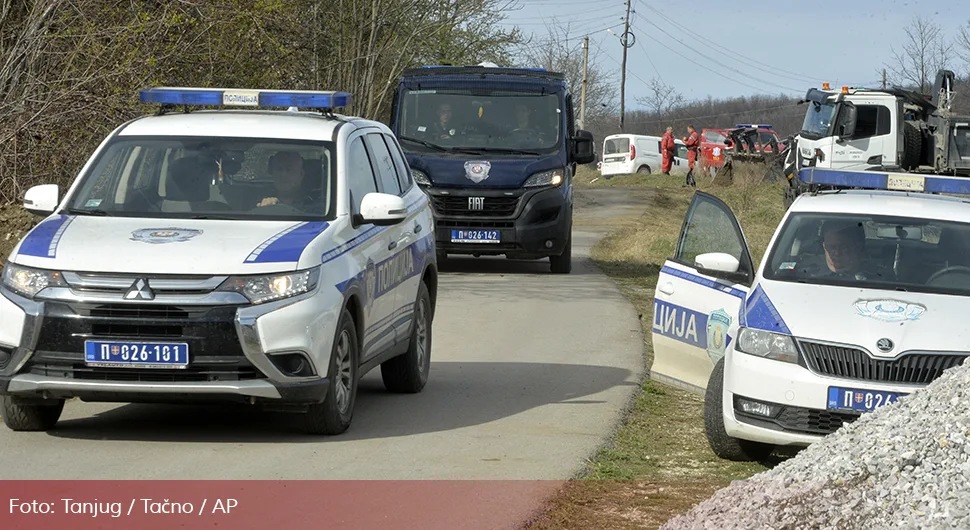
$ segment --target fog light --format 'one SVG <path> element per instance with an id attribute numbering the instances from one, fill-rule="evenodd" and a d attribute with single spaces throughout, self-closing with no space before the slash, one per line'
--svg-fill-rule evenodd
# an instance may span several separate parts
<path id="1" fill-rule="evenodd" d="M 776 416 L 781 409 L 780 405 L 766 403 L 740 398 L 735 398 L 735 409 L 746 413 L 770 418 Z"/>
<path id="2" fill-rule="evenodd" d="M 552 248 L 553 244 L 553 241 L 551 240 L 547 240 L 545 243 L 545 247 L 548 248 Z"/>
<path id="3" fill-rule="evenodd" d="M 304 355 L 297 353 L 290 353 L 292 354 L 273 355 L 270 357 L 275 366 L 286 375 L 297 377 L 305 377 L 315 375 L 314 371 Z"/>

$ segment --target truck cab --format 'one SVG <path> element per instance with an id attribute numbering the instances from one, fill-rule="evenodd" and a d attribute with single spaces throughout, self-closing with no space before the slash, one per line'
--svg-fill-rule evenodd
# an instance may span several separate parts
<path id="1" fill-rule="evenodd" d="M 539 69 L 507 68 L 486 64 L 475 66 L 422 67 L 405 70 L 395 94 L 390 127 L 401 143 L 416 182 L 431 199 L 435 220 L 437 259 L 444 261 L 448 254 L 501 255 L 511 259 L 550 259 L 552 273 L 571 272 L 572 180 L 577 165 L 594 161 L 593 135 L 576 127 L 572 97 L 562 74 Z"/>

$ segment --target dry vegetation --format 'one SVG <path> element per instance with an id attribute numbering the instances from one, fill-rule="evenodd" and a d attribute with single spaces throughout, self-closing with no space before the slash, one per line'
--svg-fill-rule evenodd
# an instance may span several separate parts
<path id="1" fill-rule="evenodd" d="M 719 459 L 709 450 L 703 430 L 702 397 L 647 380 L 628 417 L 610 444 L 589 463 L 584 479 L 570 482 L 551 504 L 547 512 L 530 525 L 531 530 L 656 528 L 677 514 L 687 510 L 733 480 L 746 478 L 767 468 L 762 465 L 734 463 Z M 614 232 L 603 239 L 593 250 L 593 258 L 637 307 L 643 323 L 652 322 L 653 296 L 658 272 L 667 257 L 671 256 L 694 190 L 682 187 L 680 178 L 633 175 L 593 181 L 598 172 L 583 170 L 577 177 L 578 185 L 590 187 L 615 186 L 648 193 L 648 209 L 638 217 L 620 220 Z M 712 184 L 709 177 L 699 181 L 699 189 L 725 201 L 738 216 L 756 263 L 760 260 L 784 210 L 782 198 L 783 183 L 763 183 L 755 171 L 738 172 L 730 185 Z M 649 366 L 652 361 L 649 327 L 644 327 Z"/>

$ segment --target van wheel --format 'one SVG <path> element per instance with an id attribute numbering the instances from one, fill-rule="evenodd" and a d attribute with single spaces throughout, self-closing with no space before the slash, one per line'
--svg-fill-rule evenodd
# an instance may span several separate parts
<path id="1" fill-rule="evenodd" d="M 561 256 L 550 256 L 550 268 L 552 273 L 559 274 L 567 274 L 571 272 L 571 244 L 572 236 L 570 231 L 569 239 L 568 239 L 563 252 Z"/>
<path id="2" fill-rule="evenodd" d="M 414 317 L 409 346 L 407 352 L 388 360 L 381 364 L 382 379 L 386 389 L 391 392 L 404 393 L 418 393 L 423 389 L 427 382 L 430 370 L 432 338 L 432 320 L 431 299 L 426 285 L 423 280 L 419 285 L 418 295 L 414 309 Z"/>
<path id="3" fill-rule="evenodd" d="M 713 370 L 707 386 L 704 404 L 704 418 L 705 432 L 711 449 L 718 457 L 733 461 L 764 461 L 774 450 L 774 446 L 740 439 L 729 436 L 724 428 L 723 415 L 723 397 L 724 357 L 718 361 Z"/>
<path id="4" fill-rule="evenodd" d="M 65 403 L 64 399 L 50 400 L 50 404 L 39 405 L 35 404 L 16 404 L 14 396 L 0 396 L 0 412 L 4 424 L 13 431 L 47 431 L 53 428 L 59 420 Z"/>
<path id="5" fill-rule="evenodd" d="M 651 169 L 647 166 L 642 166 L 638 168 L 637 173 L 638 174 L 649 174 L 651 173 Z"/>
<path id="6" fill-rule="evenodd" d="M 330 381 L 325 400 L 321 403 L 311 404 L 304 416 L 305 429 L 308 434 L 334 435 L 343 433 L 350 427 L 354 409 L 358 384 L 358 377 L 360 353 L 356 328 L 351 313 L 344 307 L 336 330 L 334 344 L 332 348 L 328 373 Z"/>

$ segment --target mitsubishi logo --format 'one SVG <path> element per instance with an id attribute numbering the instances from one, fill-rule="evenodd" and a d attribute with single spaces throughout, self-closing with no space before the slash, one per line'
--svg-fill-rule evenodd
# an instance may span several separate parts
<path id="1" fill-rule="evenodd" d="M 124 296 L 124 300 L 150 300 L 154 299 L 154 294 L 148 284 L 148 280 L 144 278 L 138 278 L 131 286 Z"/>
<path id="2" fill-rule="evenodd" d="M 484 206 L 484 197 L 468 197 L 468 210 L 483 210 Z"/>

